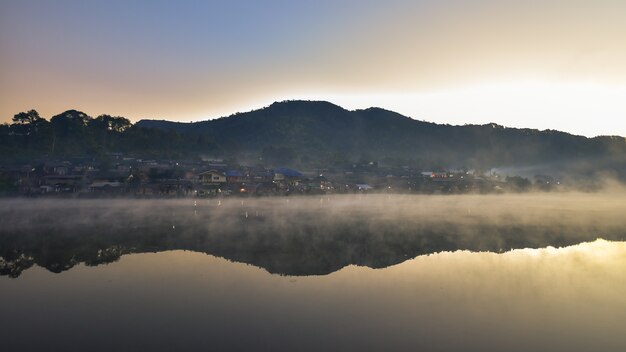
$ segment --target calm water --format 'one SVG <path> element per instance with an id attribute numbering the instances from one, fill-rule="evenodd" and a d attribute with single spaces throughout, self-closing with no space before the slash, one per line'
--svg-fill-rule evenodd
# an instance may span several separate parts
<path id="1" fill-rule="evenodd" d="M 405 196 L 136 201 L 123 200 L 63 201 L 4 200 L 0 202 L 0 340 L 4 350 L 308 350 L 398 350 L 621 351 L 626 350 L 626 218 L 626 198 L 619 194 L 594 194 L 441 197 Z"/>

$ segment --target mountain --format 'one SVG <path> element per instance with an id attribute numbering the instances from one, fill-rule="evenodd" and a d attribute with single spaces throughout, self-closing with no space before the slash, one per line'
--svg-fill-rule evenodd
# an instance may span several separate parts
<path id="1" fill-rule="evenodd" d="M 325 101 L 285 101 L 274 103 L 265 108 L 208 121 L 189 123 L 152 120 L 142 120 L 134 124 L 124 117 L 101 115 L 94 118 L 80 111 L 70 110 L 54 116 L 48 121 L 34 110 L 16 114 L 12 124 L 0 124 L 0 164 L 25 163 L 41 158 L 64 159 L 74 157 L 105 160 L 113 153 L 121 153 L 135 158 L 189 160 L 201 158 L 225 158 L 233 164 L 262 165 L 269 167 L 284 166 L 306 169 L 335 167 L 341 169 L 375 161 L 379 164 L 394 167 L 408 166 L 416 170 L 429 170 L 447 168 L 462 168 L 486 170 L 496 167 L 506 170 L 506 174 L 530 176 L 563 174 L 593 177 L 606 173 L 626 181 L 626 139 L 622 137 L 604 137 L 588 138 L 557 131 L 508 128 L 495 124 L 454 126 L 418 121 L 394 112 L 378 108 L 350 111 Z"/>
<path id="2" fill-rule="evenodd" d="M 480 167 L 515 166 L 564 163 L 581 163 L 625 167 L 626 138 L 605 136 L 589 138 L 552 130 L 541 131 L 532 129 L 507 128 L 496 124 L 453 126 L 415 120 L 397 113 L 379 108 L 349 111 L 331 103 L 322 101 L 286 101 L 274 103 L 264 108 L 217 119 L 192 123 L 184 123 L 154 120 L 142 120 L 135 124 L 139 127 L 173 131 L 195 138 L 201 136 L 215 142 L 225 154 L 233 153 L 254 156 L 269 148 L 284 148 L 296 157 L 310 161 L 356 161 L 360 159 L 395 160 L 418 163 L 425 166 L 460 167 Z"/>

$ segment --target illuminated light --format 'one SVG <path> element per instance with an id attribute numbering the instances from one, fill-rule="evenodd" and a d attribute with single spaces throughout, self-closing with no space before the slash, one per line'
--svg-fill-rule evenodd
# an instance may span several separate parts
<path id="1" fill-rule="evenodd" d="M 591 136 L 606 134 L 615 135 L 626 135 L 626 126 L 621 122 L 626 114 L 626 107 L 623 103 L 626 98 L 626 84 L 604 84 L 591 81 L 569 82 L 544 79 L 520 79 L 514 76 L 502 81 L 477 82 L 473 84 L 452 86 L 446 89 L 385 92 L 368 92 L 360 94 L 335 94 L 311 93 L 299 94 L 299 98 L 311 100 L 328 100 L 348 109 L 362 109 L 374 106 L 385 108 L 419 120 L 423 120 L 461 125 L 466 124 L 487 124 L 493 122 L 509 127 L 563 130 L 564 122 L 557 116 L 568 116 L 566 132 Z M 605 123 L 592 126 L 599 130 L 591 130 L 588 121 L 589 116 L 603 116 Z"/>

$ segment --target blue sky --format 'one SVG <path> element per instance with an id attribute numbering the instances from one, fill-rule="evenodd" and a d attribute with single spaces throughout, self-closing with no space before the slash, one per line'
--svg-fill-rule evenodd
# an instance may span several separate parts
<path id="1" fill-rule="evenodd" d="M 197 121 L 264 106 L 283 99 L 326 99 L 351 109 L 378 106 L 402 113 L 417 119 L 454 124 L 495 122 L 506 126 L 559 129 L 589 136 L 604 134 L 626 135 L 626 46 L 626 2 L 605 0 L 591 2 L 575 0 L 521 1 L 238 1 L 16 1 L 0 0 L 0 121 L 6 122 L 16 113 L 33 107 L 48 117 L 69 108 L 78 108 L 92 115 L 107 113 L 126 116 L 134 120 L 145 118 Z"/>

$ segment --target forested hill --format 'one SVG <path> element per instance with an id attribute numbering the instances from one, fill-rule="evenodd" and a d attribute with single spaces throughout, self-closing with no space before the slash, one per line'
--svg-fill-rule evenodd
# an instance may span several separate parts
<path id="1" fill-rule="evenodd" d="M 377 161 L 396 166 L 407 165 L 419 168 L 477 168 L 547 164 L 556 165 L 564 163 L 584 165 L 586 170 L 604 169 L 626 175 L 626 140 L 622 137 L 604 137 L 588 138 L 555 131 L 507 128 L 495 124 L 454 126 L 418 121 L 390 111 L 378 108 L 350 111 L 328 102 L 316 101 L 286 101 L 276 103 L 264 108 L 217 119 L 193 123 L 181 123 L 153 120 L 142 120 L 133 125 L 127 118 L 102 115 L 94 118 L 81 111 L 68 110 L 47 120 L 33 110 L 16 114 L 13 118 L 13 124 L 0 124 L 0 161 L 41 157 L 55 158 L 69 156 L 101 156 L 114 152 L 140 157 L 161 158 L 224 158 L 247 163 L 262 162 L 267 165 L 326 167 L 344 166 L 361 161 Z"/>
<path id="2" fill-rule="evenodd" d="M 455 126 L 418 121 L 393 112 L 378 108 L 349 111 L 331 103 L 318 101 L 288 101 L 275 103 L 265 108 L 218 119 L 193 123 L 181 123 L 151 120 L 138 121 L 137 126 L 169 130 L 213 140 L 220 147 L 246 153 L 252 153 L 268 147 L 285 148 L 297 156 L 315 159 L 319 157 L 337 161 L 344 159 L 355 160 L 362 158 L 411 160 L 434 164 L 465 166 L 527 165 L 568 160 L 581 160 L 590 161 L 607 158 L 623 161 L 626 154 L 626 140 L 622 137 L 604 137 L 588 138 L 557 131 L 507 128 L 495 124 Z"/>

